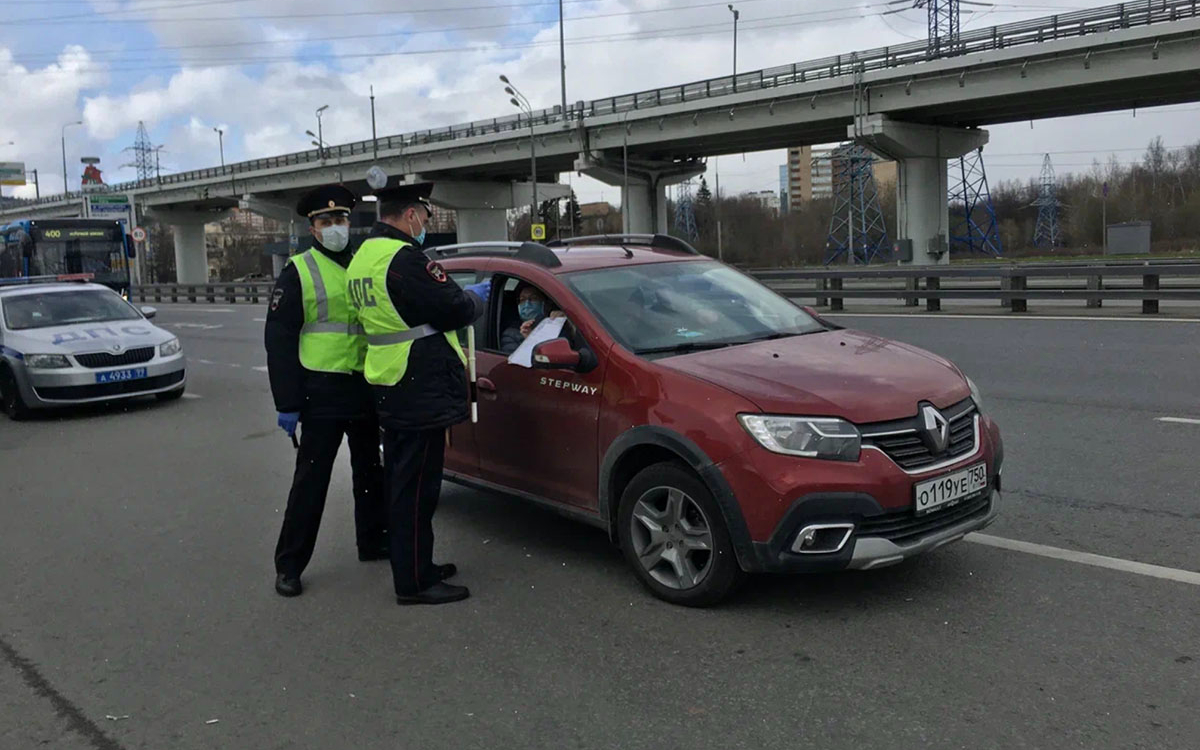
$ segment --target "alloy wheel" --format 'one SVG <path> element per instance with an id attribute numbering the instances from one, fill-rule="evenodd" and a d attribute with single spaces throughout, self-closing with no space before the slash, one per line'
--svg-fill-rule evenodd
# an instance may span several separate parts
<path id="1" fill-rule="evenodd" d="M 694 499 L 681 490 L 671 487 L 658 487 L 648 491 L 640 497 L 634 506 L 630 520 L 633 550 L 637 559 L 645 571 L 659 583 L 671 589 L 684 590 L 694 588 L 704 580 L 712 568 L 713 548 L 712 526 L 705 512 Z"/>

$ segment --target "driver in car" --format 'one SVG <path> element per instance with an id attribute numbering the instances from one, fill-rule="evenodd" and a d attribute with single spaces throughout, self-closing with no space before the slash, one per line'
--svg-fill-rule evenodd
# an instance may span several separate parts
<path id="1" fill-rule="evenodd" d="M 515 323 L 503 331 L 501 337 L 501 351 L 506 354 L 512 354 L 524 341 L 538 324 L 546 318 L 563 318 L 566 314 L 559 310 L 552 310 L 547 314 L 548 303 L 542 292 L 528 283 L 521 283 L 517 289 L 519 323 Z"/>

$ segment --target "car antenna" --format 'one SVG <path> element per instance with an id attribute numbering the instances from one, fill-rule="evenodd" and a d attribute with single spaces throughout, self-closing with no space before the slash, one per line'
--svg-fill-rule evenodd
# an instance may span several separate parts
<path id="1" fill-rule="evenodd" d="M 632 250 L 628 246 L 622 245 L 622 249 L 624 250 L 626 259 L 634 259 L 634 254 Z"/>

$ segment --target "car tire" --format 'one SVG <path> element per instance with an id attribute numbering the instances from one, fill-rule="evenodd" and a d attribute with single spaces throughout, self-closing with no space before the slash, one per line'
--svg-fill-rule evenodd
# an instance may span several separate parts
<path id="1" fill-rule="evenodd" d="M 17 421 L 22 421 L 30 416 L 30 410 L 24 400 L 17 385 L 15 376 L 8 366 L 0 367 L 0 406 L 10 419 Z"/>
<path id="2" fill-rule="evenodd" d="M 724 516 L 707 486 L 689 469 L 676 463 L 659 463 L 643 469 L 628 484 L 622 494 L 618 514 L 618 536 L 622 551 L 639 579 L 655 596 L 674 604 L 696 607 L 715 605 L 728 597 L 740 584 L 743 574 L 736 558 Z"/>
<path id="3" fill-rule="evenodd" d="M 168 402 L 178 400 L 184 395 L 185 387 L 182 387 L 175 390 L 155 394 L 155 398 L 160 402 Z"/>

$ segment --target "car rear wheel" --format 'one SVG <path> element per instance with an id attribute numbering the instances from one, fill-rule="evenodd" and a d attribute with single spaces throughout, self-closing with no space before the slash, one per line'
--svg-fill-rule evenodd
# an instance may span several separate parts
<path id="1" fill-rule="evenodd" d="M 636 475 L 623 492 L 619 510 L 618 529 L 622 550 L 640 580 L 655 595 L 669 602 L 687 606 L 706 606 L 718 603 L 729 595 L 741 581 L 742 572 L 737 562 L 723 516 L 708 488 L 690 470 L 672 463 L 661 463 L 646 468 Z"/>
<path id="2" fill-rule="evenodd" d="M 11 419 L 19 421 L 29 417 L 30 411 L 23 399 L 16 382 L 15 376 L 8 367 L 0 367 L 0 406 Z"/>

